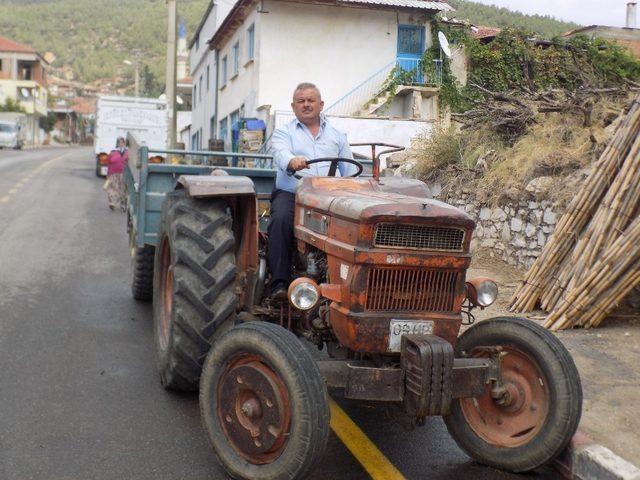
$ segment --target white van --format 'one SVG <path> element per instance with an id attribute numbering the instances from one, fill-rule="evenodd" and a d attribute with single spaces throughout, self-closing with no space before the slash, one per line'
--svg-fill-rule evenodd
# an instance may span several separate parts
<path id="1" fill-rule="evenodd" d="M 18 150 L 23 148 L 22 125 L 18 122 L 7 120 L 0 120 L 0 148 L 10 148 Z"/>

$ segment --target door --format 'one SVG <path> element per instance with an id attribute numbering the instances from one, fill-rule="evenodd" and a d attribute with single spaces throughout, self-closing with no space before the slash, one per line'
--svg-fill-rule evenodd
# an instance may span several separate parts
<path id="1" fill-rule="evenodd" d="M 397 59 L 397 65 L 405 71 L 414 73 L 413 78 L 413 82 L 419 84 L 424 84 L 424 75 L 421 65 L 421 60 L 424 50 L 425 43 L 424 39 L 425 32 L 424 27 L 413 25 L 398 25 L 398 32 Z"/>

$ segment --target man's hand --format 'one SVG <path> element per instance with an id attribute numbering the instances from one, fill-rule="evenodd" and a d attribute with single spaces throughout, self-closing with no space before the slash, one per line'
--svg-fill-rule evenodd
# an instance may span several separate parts
<path id="1" fill-rule="evenodd" d="M 307 160 L 305 157 L 299 156 L 297 157 L 293 157 L 290 161 L 288 165 L 287 170 L 293 172 L 301 170 L 306 168 L 310 168 L 307 165 Z"/>

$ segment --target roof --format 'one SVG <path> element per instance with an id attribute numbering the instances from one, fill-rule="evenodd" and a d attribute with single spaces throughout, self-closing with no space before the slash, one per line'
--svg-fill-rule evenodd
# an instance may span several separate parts
<path id="1" fill-rule="evenodd" d="M 336 6 L 394 10 L 402 9 L 435 12 L 453 11 L 455 9 L 444 0 L 436 0 L 432 1 L 422 0 L 293 0 L 294 3 L 307 3 L 319 5 L 329 5 Z M 208 42 L 211 49 L 219 48 L 225 41 L 242 23 L 258 0 L 238 0 L 227 16 L 223 21 L 213 36 Z"/>
<path id="2" fill-rule="evenodd" d="M 191 49 L 199 35 L 203 27 L 206 22 L 208 17 L 214 6 L 214 0 L 210 0 L 209 4 L 191 40 L 188 45 L 188 48 Z"/>
<path id="3" fill-rule="evenodd" d="M 588 25 L 590 26 L 586 26 L 563 33 L 562 36 L 570 36 L 578 34 L 582 32 L 590 30 L 598 27 L 598 25 Z"/>
<path id="4" fill-rule="evenodd" d="M 26 53 L 30 53 L 35 54 L 36 52 L 32 47 L 21 44 L 0 35 L 0 51 L 7 52 Z"/>
<path id="5" fill-rule="evenodd" d="M 480 40 L 485 39 L 496 37 L 501 31 L 501 29 L 496 27 L 480 26 L 476 26 L 472 28 L 471 34 L 472 38 Z"/>

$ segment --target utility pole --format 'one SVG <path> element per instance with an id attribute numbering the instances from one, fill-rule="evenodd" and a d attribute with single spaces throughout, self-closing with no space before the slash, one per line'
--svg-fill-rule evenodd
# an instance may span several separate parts
<path id="1" fill-rule="evenodd" d="M 167 58 L 166 81 L 166 93 L 168 105 L 169 125 L 169 133 L 168 138 L 169 148 L 174 148 L 176 144 L 176 130 L 177 126 L 176 117 L 176 87 L 177 65 L 177 0 L 167 0 L 168 12 Z"/>
<path id="2" fill-rule="evenodd" d="M 140 95 L 140 75 L 139 62 L 137 59 L 135 63 L 134 79 L 135 85 L 134 87 L 135 97 L 139 97 Z"/>

